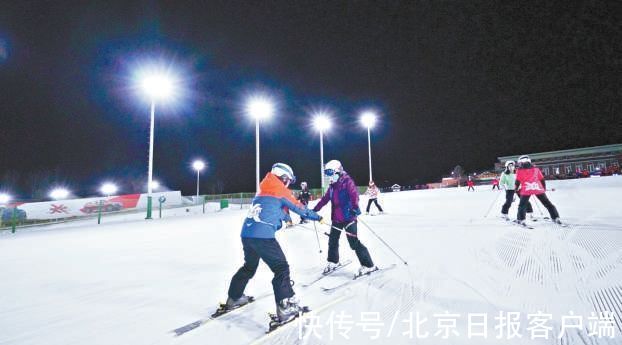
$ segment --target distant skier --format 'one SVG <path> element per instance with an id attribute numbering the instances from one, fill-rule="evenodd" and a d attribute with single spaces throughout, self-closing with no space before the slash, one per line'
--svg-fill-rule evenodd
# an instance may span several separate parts
<path id="1" fill-rule="evenodd" d="M 519 157 L 518 162 L 518 171 L 517 171 L 515 184 L 516 190 L 519 190 L 520 195 L 520 199 L 518 211 L 517 220 L 520 224 L 525 225 L 525 220 L 527 208 L 527 204 L 531 195 L 535 195 L 547 209 L 553 222 L 561 225 L 561 221 L 557 210 L 547 197 L 545 193 L 546 189 L 546 185 L 544 177 L 540 169 L 531 164 L 530 156 L 524 155 Z"/>
<path id="2" fill-rule="evenodd" d="M 496 177 L 495 177 L 492 182 L 492 189 L 493 191 L 496 187 L 497 190 L 500 190 L 499 183 L 500 182 L 498 178 Z"/>
<path id="3" fill-rule="evenodd" d="M 248 214 L 242 227 L 241 236 L 244 254 L 244 264 L 231 279 L 226 305 L 227 309 L 234 309 L 248 303 L 250 298 L 243 294 L 248 281 L 253 277 L 257 269 L 260 259 L 265 262 L 274 274 L 272 282 L 276 304 L 276 309 L 279 319 L 284 322 L 295 317 L 301 308 L 293 290 L 291 284 L 289 267 L 284 254 L 275 238 L 275 234 L 282 226 L 282 222 L 286 217 L 284 210 L 286 208 L 308 219 L 323 221 L 321 217 L 315 212 L 304 208 L 295 200 L 288 186 L 296 180 L 292 168 L 285 163 L 275 163 L 260 184 L 258 193 L 254 198 Z"/>
<path id="4" fill-rule="evenodd" d="M 359 269 L 359 274 L 366 274 L 377 269 L 374 265 L 368 250 L 360 241 L 357 236 L 357 216 L 361 214 L 359 206 L 359 196 L 357 188 L 354 181 L 346 172 L 338 160 L 332 160 L 325 164 L 324 174 L 329 177 L 330 185 L 325 194 L 314 208 L 313 211 L 317 212 L 330 201 L 331 203 L 331 212 L 332 228 L 329 236 L 328 263 L 324 271 L 326 274 L 339 266 L 339 240 L 341 233 L 340 229 L 356 236 L 346 236 L 351 249 L 355 251 L 361 266 Z"/>
<path id="5" fill-rule="evenodd" d="M 382 208 L 378 202 L 378 196 L 380 192 L 379 188 L 375 185 L 374 181 L 370 181 L 366 192 L 365 193 L 369 198 L 368 203 L 366 209 L 366 214 L 369 214 L 371 203 L 372 205 L 372 201 L 381 213 L 384 213 Z"/>
<path id="6" fill-rule="evenodd" d="M 468 188 L 467 191 L 468 191 L 472 190 L 475 191 L 474 186 L 474 181 L 470 178 L 472 177 L 468 177 L 467 184 Z"/>
<path id="7" fill-rule="evenodd" d="M 514 199 L 515 192 L 516 172 L 515 165 L 514 161 L 505 161 L 505 169 L 500 178 L 500 184 L 506 192 L 506 200 L 501 209 L 502 219 L 509 220 L 508 212 Z M 527 200 L 526 207 L 526 213 L 531 214 L 533 211 L 531 203 Z"/>
<path id="8" fill-rule="evenodd" d="M 307 207 L 311 196 L 307 183 L 307 182 L 302 181 L 300 185 L 301 189 L 301 190 L 298 196 L 298 200 L 299 200 L 301 204 L 305 206 L 305 208 Z M 304 217 L 301 216 L 300 224 L 301 223 L 302 224 L 307 222 Z"/>

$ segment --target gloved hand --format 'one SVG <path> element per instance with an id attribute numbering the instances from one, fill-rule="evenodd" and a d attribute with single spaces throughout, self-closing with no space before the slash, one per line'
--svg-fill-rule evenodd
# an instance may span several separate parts
<path id="1" fill-rule="evenodd" d="M 323 217 L 320 217 L 319 222 L 320 224 L 327 225 L 331 225 L 331 224 L 328 220 Z"/>
<path id="2" fill-rule="evenodd" d="M 286 228 L 289 228 L 294 226 L 292 221 L 287 221 L 286 224 Z"/>
<path id="3" fill-rule="evenodd" d="M 357 207 L 357 208 L 352 209 L 351 211 L 354 216 L 358 216 L 361 215 L 361 211 L 360 208 Z"/>

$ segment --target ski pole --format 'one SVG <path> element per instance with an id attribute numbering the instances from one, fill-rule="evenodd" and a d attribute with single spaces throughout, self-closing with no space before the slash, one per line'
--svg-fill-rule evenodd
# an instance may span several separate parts
<path id="1" fill-rule="evenodd" d="M 493 207 L 496 203 L 498 199 L 501 194 L 502 193 L 498 192 L 496 197 L 493 201 L 485 215 L 484 218 L 488 218 L 487 217 L 491 211 Z"/>
<path id="2" fill-rule="evenodd" d="M 330 226 L 331 228 L 337 230 L 335 231 L 346 232 L 344 233 L 348 236 L 354 237 L 357 237 L 357 235 L 352 233 L 350 233 L 342 229 L 335 227 L 331 225 Z M 309 230 L 313 230 L 309 228 L 301 225 L 298 226 L 302 226 L 301 227 Z M 346 225 L 346 229 L 352 224 L 352 223 L 347 226 Z M 326 235 L 330 235 L 329 234 L 325 232 Z M 327 223 L 326 225 L 328 225 Z"/>
<path id="3" fill-rule="evenodd" d="M 408 264 L 400 255 L 396 253 L 394 249 L 389 245 L 378 235 L 374 232 L 372 228 L 363 221 L 360 219 L 357 220 L 362 223 L 372 234 L 376 237 L 388 248 L 392 251 L 394 255 L 400 259 L 405 265 L 409 265 Z"/>
<path id="4" fill-rule="evenodd" d="M 357 237 L 357 235 L 352 233 L 348 232 L 345 230 L 346 229 L 353 224 L 355 223 L 353 222 L 349 223 L 351 224 L 346 225 L 346 226 L 345 229 L 343 229 L 338 228 L 334 226 L 331 223 L 330 227 L 335 230 L 337 231 L 344 232 L 347 236 L 356 237 Z"/>
<path id="5" fill-rule="evenodd" d="M 322 253 L 321 245 L 320 244 L 319 237 L 317 229 L 315 222 L 313 222 L 313 224 L 316 236 L 317 244 L 318 245 L 319 253 Z"/>
<path id="6" fill-rule="evenodd" d="M 355 237 L 357 237 L 357 235 L 349 233 L 346 232 L 347 235 L 348 233 L 348 236 Z M 330 237 L 330 233 L 326 232 L 324 232 L 324 236 L 325 235 L 328 237 Z"/>

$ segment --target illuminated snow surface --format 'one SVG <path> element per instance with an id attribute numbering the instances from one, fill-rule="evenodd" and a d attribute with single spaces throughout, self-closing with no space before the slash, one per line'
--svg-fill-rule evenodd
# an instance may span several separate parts
<path id="1" fill-rule="evenodd" d="M 562 228 L 543 219 L 533 223 L 534 230 L 513 226 L 498 218 L 504 192 L 492 192 L 489 186 L 479 187 L 476 192 L 467 192 L 465 188 L 388 193 L 381 196 L 387 214 L 361 217 L 410 264 L 406 267 L 360 223 L 359 234 L 378 266 L 399 265 L 394 269 L 359 281 L 330 295 L 320 289 L 349 280 L 359 264 L 342 236 L 341 256 L 355 261 L 335 275 L 306 288 L 301 286 L 317 276 L 325 264 L 327 236 L 320 234 L 324 254 L 319 254 L 312 224 L 279 231 L 277 235 L 289 261 L 295 290 L 304 304 L 321 311 L 311 315 L 322 328 L 315 328 L 321 339 L 304 327 L 300 340 L 298 323 L 262 339 L 268 323 L 267 312 L 275 311 L 272 295 L 242 309 L 175 338 L 171 330 L 209 315 L 226 296 L 229 279 L 243 262 L 239 233 L 246 211 L 235 207 L 219 212 L 212 210 L 203 215 L 196 210 L 166 210 L 164 218 L 145 221 L 142 214 L 105 217 L 101 226 L 91 220 L 27 229 L 13 235 L 6 231 L 0 234 L 0 344 L 248 344 L 260 339 L 267 344 L 415 344 L 621 344 L 622 290 L 622 176 L 548 182 L 548 187 L 556 189 L 547 194 L 570 227 Z M 519 339 L 496 339 L 499 312 L 520 312 Z M 588 334 L 594 323 L 589 316 L 602 311 L 613 311 L 613 339 Z M 245 292 L 257 296 L 271 292 L 271 271 L 262 263 Z M 526 315 L 540 312 L 553 316 L 545 325 L 552 328 L 549 340 L 532 337 L 539 334 Z M 562 340 L 557 339 L 562 321 L 571 312 L 582 317 L 583 330 L 570 328 Z M 456 318 L 456 328 L 449 330 L 450 340 L 442 341 L 437 322 Z M 419 339 L 402 334 L 411 328 L 406 320 L 412 312 L 414 333 L 417 313 L 422 322 Z M 482 316 L 472 316 L 472 336 L 468 336 L 468 313 L 486 313 L 488 339 L 477 335 L 483 333 Z M 536 217 L 547 211 L 533 199 Z M 379 315 L 380 326 L 361 320 Z M 515 217 L 517 202 L 509 212 Z M 493 202 L 493 212 L 484 217 Z M 323 305 L 340 300 L 326 309 Z M 318 225 L 322 234 L 328 228 Z M 344 322 L 336 322 L 340 313 Z M 607 323 L 601 319 L 601 331 Z"/>

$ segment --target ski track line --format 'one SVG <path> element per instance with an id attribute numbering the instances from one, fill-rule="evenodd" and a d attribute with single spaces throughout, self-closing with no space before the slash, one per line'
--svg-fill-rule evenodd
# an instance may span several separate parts
<path id="1" fill-rule="evenodd" d="M 607 279 L 621 270 L 622 262 L 622 237 L 611 238 L 607 233 L 593 228 L 576 226 L 569 228 L 560 228 L 553 224 L 547 224 L 535 230 L 543 230 L 538 233 L 521 231 L 517 237 L 515 232 L 506 233 L 497 239 L 494 251 L 498 259 L 509 269 L 514 271 L 514 282 L 509 284 L 505 295 L 511 295 L 513 286 L 523 278 L 530 284 L 547 290 L 553 287 L 558 292 L 565 281 L 571 279 L 575 286 L 576 293 L 579 300 L 589 303 L 596 312 L 608 311 L 613 313 L 613 317 L 618 333 L 622 333 L 622 287 L 618 285 L 602 286 L 596 290 L 592 284 L 591 288 L 579 289 L 580 282 L 599 282 L 607 284 Z M 524 300 L 521 306 L 528 308 L 548 309 L 546 305 L 538 305 L 535 300 Z M 582 335 L 576 334 L 573 338 L 584 343 L 589 343 Z M 567 343 L 564 338 L 561 343 Z"/>

